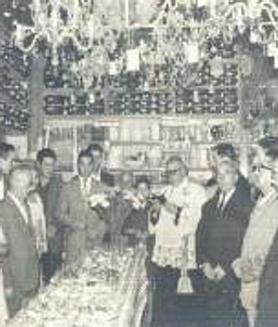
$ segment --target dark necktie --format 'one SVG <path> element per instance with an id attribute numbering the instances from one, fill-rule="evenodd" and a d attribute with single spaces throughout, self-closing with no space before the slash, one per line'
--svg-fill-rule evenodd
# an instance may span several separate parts
<path id="1" fill-rule="evenodd" d="M 225 204 L 226 195 L 224 192 L 222 193 L 221 194 L 222 197 L 220 203 L 218 205 L 218 209 L 221 213 L 223 211 Z"/>

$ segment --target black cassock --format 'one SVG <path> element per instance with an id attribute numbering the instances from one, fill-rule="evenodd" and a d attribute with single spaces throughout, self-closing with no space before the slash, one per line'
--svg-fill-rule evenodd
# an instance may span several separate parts
<path id="1" fill-rule="evenodd" d="M 251 200 L 250 193 L 238 183 L 235 191 L 222 210 L 219 209 L 220 195 L 219 189 L 213 198 L 204 204 L 202 211 L 202 217 L 197 230 L 196 243 L 197 260 L 198 264 L 209 263 L 215 268 L 218 264 L 225 272 L 225 277 L 219 281 L 211 281 L 204 276 L 201 269 L 193 274 L 193 283 L 198 293 L 203 295 L 206 300 L 207 322 L 203 326 L 223 327 L 246 326 L 246 318 L 240 303 L 239 297 L 240 287 L 240 281 L 235 275 L 231 266 L 234 260 L 240 257 L 243 239 L 248 223 L 253 204 Z"/>

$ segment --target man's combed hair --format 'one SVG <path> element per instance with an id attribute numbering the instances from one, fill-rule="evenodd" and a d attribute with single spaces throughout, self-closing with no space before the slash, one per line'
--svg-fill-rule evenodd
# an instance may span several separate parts
<path id="1" fill-rule="evenodd" d="M 218 157 L 226 157 L 234 161 L 238 161 L 238 155 L 237 151 L 234 146 L 230 143 L 220 143 L 218 144 L 212 148 L 212 151 L 216 153 Z"/>
<path id="2" fill-rule="evenodd" d="M 53 150 L 49 148 L 44 148 L 38 152 L 37 155 L 37 162 L 42 163 L 45 158 L 51 158 L 56 161 L 57 160 L 57 156 L 54 150 Z"/>
<path id="3" fill-rule="evenodd" d="M 92 152 L 96 151 L 101 153 L 102 154 L 104 152 L 103 149 L 99 144 L 95 143 L 90 145 L 89 145 L 87 149 L 87 151 Z"/>
<path id="4" fill-rule="evenodd" d="M 0 145 L 0 158 L 5 159 L 7 158 L 10 152 L 15 152 L 15 147 L 11 144 L 3 142 L 1 142 Z"/>
<path id="5" fill-rule="evenodd" d="M 265 152 L 267 156 L 274 160 L 278 159 L 278 137 L 268 136 L 270 137 L 265 137 L 261 139 L 258 143 L 258 144 Z"/>
<path id="6" fill-rule="evenodd" d="M 150 180 L 147 176 L 143 175 L 142 176 L 138 176 L 135 180 L 134 188 L 135 186 L 136 190 L 140 184 L 144 184 L 147 185 L 147 186 L 150 190 L 151 184 Z"/>
<path id="7" fill-rule="evenodd" d="M 90 151 L 87 150 L 89 149 L 84 149 L 86 150 L 81 150 L 78 155 L 78 163 L 81 159 L 82 158 L 90 158 L 91 162 L 92 161 L 94 160 L 93 156 Z"/>

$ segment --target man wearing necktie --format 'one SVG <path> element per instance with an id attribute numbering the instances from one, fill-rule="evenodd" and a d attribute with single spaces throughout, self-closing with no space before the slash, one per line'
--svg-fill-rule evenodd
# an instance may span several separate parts
<path id="1" fill-rule="evenodd" d="M 94 195 L 104 192 L 104 187 L 98 182 L 94 180 L 91 176 L 93 168 L 93 157 L 89 152 L 84 150 L 79 153 L 78 160 L 78 175 L 73 177 L 63 188 L 59 205 L 59 210 L 58 214 L 61 224 L 66 230 L 64 249 L 65 251 L 65 263 L 68 265 L 82 261 L 91 247 L 102 244 L 103 238 L 107 230 L 107 224 L 104 218 L 96 208 L 92 208 L 90 202 L 90 198 Z"/>
<path id="2" fill-rule="evenodd" d="M 0 205 L 0 223 L 6 240 L 7 254 L 3 261 L 4 288 L 10 317 L 12 317 L 26 304 L 28 300 L 36 294 L 39 286 L 39 262 L 36 247 L 36 242 L 33 227 L 29 215 L 29 211 L 26 202 L 27 197 L 31 184 L 31 172 L 28 166 L 21 165 L 12 169 L 9 179 L 9 187 L 6 198 Z"/>
<path id="3" fill-rule="evenodd" d="M 218 165 L 217 170 L 217 179 L 218 189 L 214 197 L 205 203 L 202 210 L 202 218 L 199 224 L 197 232 L 197 260 L 202 278 L 199 281 L 198 289 L 207 298 L 207 306 L 208 326 L 217 327 L 221 327 L 232 326 L 242 309 L 239 299 L 240 282 L 233 272 L 232 265 L 233 261 L 240 256 L 242 242 L 245 231 L 247 227 L 252 205 L 249 192 L 245 192 L 244 189 L 238 186 L 238 174 L 236 166 L 231 162 L 226 161 Z"/>

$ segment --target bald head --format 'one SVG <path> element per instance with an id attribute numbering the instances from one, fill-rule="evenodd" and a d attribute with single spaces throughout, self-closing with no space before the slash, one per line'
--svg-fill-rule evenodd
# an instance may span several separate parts
<path id="1" fill-rule="evenodd" d="M 12 169 L 9 175 L 9 191 L 10 191 L 15 194 L 19 197 L 23 199 L 27 197 L 31 184 L 32 180 L 32 175 L 30 167 L 25 165 L 18 165 Z"/>

